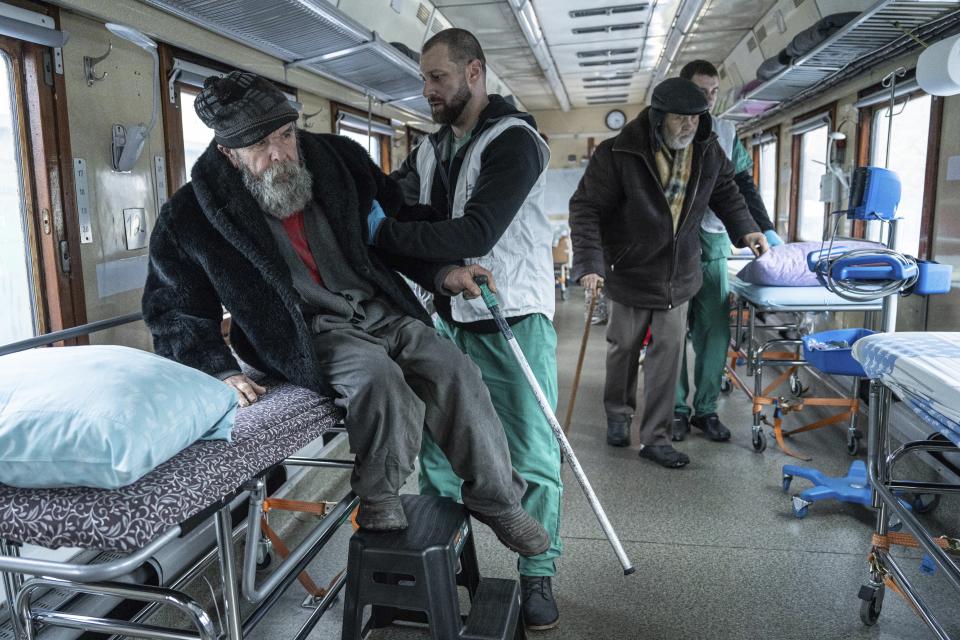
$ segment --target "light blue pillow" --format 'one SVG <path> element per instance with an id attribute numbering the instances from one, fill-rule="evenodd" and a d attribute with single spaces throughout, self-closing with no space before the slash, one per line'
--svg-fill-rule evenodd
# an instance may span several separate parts
<path id="1" fill-rule="evenodd" d="M 145 351 L 119 346 L 84 346 L 34 349 L 0 357 L 0 483 L 26 488 L 76 486 L 112 489 L 132 483 L 198 439 L 230 439 L 237 406 L 236 392 L 219 380 L 199 371 Z"/>

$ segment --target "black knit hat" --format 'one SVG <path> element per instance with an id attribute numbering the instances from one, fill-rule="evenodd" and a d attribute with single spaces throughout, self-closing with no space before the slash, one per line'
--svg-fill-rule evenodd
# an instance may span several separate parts
<path id="1" fill-rule="evenodd" d="M 204 124 L 214 130 L 216 143 L 228 148 L 239 148 L 249 146 L 261 140 L 282 126 L 297 119 L 298 113 L 285 94 L 269 81 L 255 74 L 234 70 L 225 76 L 211 76 L 205 79 L 203 88 L 194 101 L 195 111 Z"/>

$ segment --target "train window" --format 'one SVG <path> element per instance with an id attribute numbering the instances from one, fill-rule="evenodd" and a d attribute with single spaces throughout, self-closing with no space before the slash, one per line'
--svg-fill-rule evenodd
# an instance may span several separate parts
<path id="1" fill-rule="evenodd" d="M 28 220 L 24 196 L 22 163 L 15 84 L 11 58 L 7 53 L 0 51 L 0 165 L 12 169 L 0 172 L 0 308 L 4 309 L 0 326 L 0 345 L 34 336 L 37 331 L 33 266 L 28 229 Z"/>
<path id="2" fill-rule="evenodd" d="M 391 158 L 390 153 L 393 130 L 388 120 L 374 115 L 368 120 L 367 114 L 343 105 L 332 103 L 332 113 L 334 118 L 333 129 L 335 133 L 349 138 L 367 149 L 373 161 L 386 173 L 391 172 Z"/>
<path id="3" fill-rule="evenodd" d="M 0 322 L 0 344 L 27 338 L 42 333 L 83 324 L 87 320 L 80 254 L 80 230 L 75 198 L 74 169 L 70 147 L 64 75 L 51 73 L 53 52 L 49 47 L 18 38 L 0 37 L 0 164 L 4 169 L 0 174 Z M 25 8 L 59 20 L 57 8 L 28 4 Z"/>
<path id="4" fill-rule="evenodd" d="M 199 92 L 193 88 L 179 87 L 178 92 L 178 104 L 190 106 L 181 110 L 181 131 L 185 172 L 188 177 L 195 162 L 205 151 L 213 137 L 213 131 L 202 122 L 192 107 L 194 100 Z"/>
<path id="5" fill-rule="evenodd" d="M 777 140 L 774 136 L 772 139 L 765 140 L 756 146 L 755 160 L 756 174 L 759 192 L 769 215 L 775 224 L 779 224 L 777 212 L 777 165 L 778 145 Z"/>
<path id="6" fill-rule="evenodd" d="M 371 135 L 353 128 L 341 125 L 338 129 L 337 134 L 350 138 L 367 149 L 371 157 L 376 164 L 382 167 L 382 146 L 379 135 L 375 133 Z"/>
<path id="7" fill-rule="evenodd" d="M 825 205 L 820 199 L 820 181 L 823 174 L 828 141 L 828 125 L 824 124 L 798 135 L 799 141 L 799 156 L 798 166 L 799 174 L 799 188 L 797 196 L 797 205 L 796 236 L 797 240 L 817 241 L 822 239 L 825 219 Z"/>
<path id="8" fill-rule="evenodd" d="M 904 102 L 894 105 L 892 127 L 892 134 L 888 140 L 888 126 L 891 118 L 889 105 L 880 105 L 874 108 L 871 120 L 870 165 L 885 167 L 888 143 L 889 147 L 889 168 L 899 175 L 901 182 L 901 197 L 898 214 L 902 219 L 898 222 L 897 250 L 916 256 L 920 249 L 920 239 L 923 213 L 929 130 L 931 115 L 931 96 L 924 94 L 918 94 Z M 886 241 L 880 237 L 882 226 L 880 222 L 868 222 L 865 231 L 865 238 L 877 241 Z"/>

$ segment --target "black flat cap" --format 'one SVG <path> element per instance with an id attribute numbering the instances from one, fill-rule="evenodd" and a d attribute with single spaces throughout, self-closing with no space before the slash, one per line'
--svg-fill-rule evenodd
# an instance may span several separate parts
<path id="1" fill-rule="evenodd" d="M 690 80 L 677 77 L 666 79 L 655 87 L 652 96 L 651 107 L 663 113 L 671 113 L 681 115 L 700 115 L 706 113 L 709 107 L 706 96 L 700 88 Z"/>

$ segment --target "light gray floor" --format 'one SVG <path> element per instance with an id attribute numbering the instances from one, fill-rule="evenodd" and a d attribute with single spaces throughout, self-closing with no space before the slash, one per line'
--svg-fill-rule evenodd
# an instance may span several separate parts
<path id="1" fill-rule="evenodd" d="M 720 416 L 734 433 L 731 443 L 715 444 L 695 433 L 680 446 L 693 460 L 684 470 L 667 470 L 637 458 L 637 448 L 616 449 L 605 446 L 602 406 L 604 327 L 593 327 L 574 414 L 571 442 L 638 572 L 625 578 L 573 476 L 565 469 L 563 538 L 566 550 L 553 585 L 562 618 L 556 630 L 528 635 L 559 640 L 596 638 L 615 639 L 824 639 L 861 638 L 914 640 L 934 637 L 905 603 L 888 591 L 878 625 L 867 628 L 860 623 L 857 592 L 867 575 L 866 555 L 872 528 L 872 513 L 857 504 L 817 503 L 803 521 L 792 517 L 789 497 L 781 491 L 781 466 L 799 462 L 780 453 L 771 439 L 766 453 L 754 453 L 750 443 L 750 406 L 739 390 L 721 400 Z M 583 328 L 582 293 L 574 288 L 570 300 L 558 303 L 556 325 L 559 336 L 560 421 L 565 415 Z M 831 475 L 844 475 L 850 463 L 841 428 L 828 428 L 796 437 L 791 445 L 814 458 L 810 464 Z M 912 577 L 942 616 L 951 621 L 951 631 L 960 638 L 960 614 L 955 597 L 941 574 L 930 578 L 919 573 L 919 554 L 901 554 Z M 295 585 L 281 606 L 256 629 L 256 639 L 291 638 L 309 613 L 299 607 L 304 591 Z M 515 561 L 482 525 L 477 527 L 480 568 L 485 576 L 514 577 Z M 345 565 L 348 532 L 343 532 L 311 569 L 317 582 L 326 582 Z M 341 604 L 338 600 L 309 638 L 340 638 Z M 957 535 L 957 501 L 945 500 L 934 516 L 937 530 Z M 422 629 L 393 628 L 371 632 L 370 638 L 429 638 Z M 794 425 L 823 414 L 808 410 L 789 418 Z M 808 483 L 795 479 L 791 492 L 802 491 Z"/>

